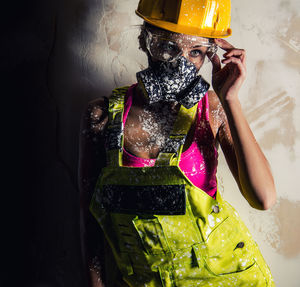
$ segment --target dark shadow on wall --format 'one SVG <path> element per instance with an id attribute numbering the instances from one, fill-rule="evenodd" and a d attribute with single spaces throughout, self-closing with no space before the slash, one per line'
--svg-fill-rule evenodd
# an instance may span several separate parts
<path id="1" fill-rule="evenodd" d="M 16 1 L 3 7 L 2 27 L 4 27 L 2 48 L 4 48 L 1 63 L 3 75 L 2 96 L 2 142 L 4 146 L 2 150 L 3 177 L 1 194 L 2 212 L 2 265 L 0 279 L 0 286 L 47 286 L 85 287 L 86 283 L 81 260 L 79 233 L 79 205 L 77 181 L 78 143 L 80 117 L 86 103 L 91 99 L 95 98 L 99 91 L 93 91 L 80 83 L 81 66 L 79 61 L 73 59 L 67 44 L 73 36 L 80 36 L 80 29 L 87 17 L 86 11 L 95 5 L 95 1 L 49 1 Z M 79 32 L 75 33 L 76 28 Z"/>

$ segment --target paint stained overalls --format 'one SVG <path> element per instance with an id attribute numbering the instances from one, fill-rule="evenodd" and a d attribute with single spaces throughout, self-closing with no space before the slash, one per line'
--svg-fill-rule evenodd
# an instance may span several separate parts
<path id="1" fill-rule="evenodd" d="M 180 169 L 178 165 L 186 136 L 196 113 L 197 105 L 190 109 L 180 108 L 173 130 L 166 145 L 157 158 L 155 166 L 139 168 L 122 166 L 123 131 L 123 119 L 124 100 L 128 87 L 124 87 L 114 90 L 109 100 L 109 117 L 107 149 L 108 164 L 102 171 L 97 183 L 95 192 L 91 202 L 90 209 L 102 228 L 113 253 L 124 280 L 129 286 L 136 287 L 146 286 L 181 287 L 210 286 L 274 286 L 272 276 L 255 242 L 235 210 L 225 201 L 218 191 L 215 199 L 193 185 Z"/>

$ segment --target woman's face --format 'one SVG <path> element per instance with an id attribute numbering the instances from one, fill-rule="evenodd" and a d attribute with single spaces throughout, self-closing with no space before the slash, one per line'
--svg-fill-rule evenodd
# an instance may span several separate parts
<path id="1" fill-rule="evenodd" d="M 176 58 L 183 56 L 189 61 L 193 63 L 198 71 L 202 66 L 208 51 L 213 44 L 206 38 L 201 37 L 182 34 L 161 30 L 158 30 L 147 30 L 147 48 L 151 55 L 153 60 L 167 61 L 171 62 L 176 61 Z"/>

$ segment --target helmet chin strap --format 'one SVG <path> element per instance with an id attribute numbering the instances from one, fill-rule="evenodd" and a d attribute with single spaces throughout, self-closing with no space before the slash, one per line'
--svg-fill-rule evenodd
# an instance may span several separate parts
<path id="1" fill-rule="evenodd" d="M 205 94 L 209 88 L 209 84 L 199 75 L 195 65 L 182 56 L 175 62 L 162 62 L 160 61 L 154 62 L 149 58 L 149 67 L 146 69 L 137 73 L 136 76 L 139 83 L 143 89 L 143 91 L 150 104 L 161 101 L 174 102 L 178 102 L 188 109 L 198 103 Z"/>

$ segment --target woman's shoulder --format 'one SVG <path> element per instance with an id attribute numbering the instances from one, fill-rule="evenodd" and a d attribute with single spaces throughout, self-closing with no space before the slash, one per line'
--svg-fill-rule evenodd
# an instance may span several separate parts
<path id="1" fill-rule="evenodd" d="M 218 96 L 217 95 L 213 90 L 210 90 L 206 93 L 208 93 L 208 97 L 209 107 L 210 110 L 217 110 L 221 104 L 221 106 L 222 106 Z"/>
<path id="2" fill-rule="evenodd" d="M 87 103 L 84 112 L 82 121 L 82 125 L 90 134 L 90 132 L 95 135 L 103 135 L 108 122 L 109 97 L 104 96 L 95 99 Z M 113 97 L 126 96 L 129 86 L 123 86 L 125 87 L 120 87 L 113 90 L 110 95 L 110 98 Z"/>
<path id="3" fill-rule="evenodd" d="M 107 113 L 108 111 L 108 97 L 103 96 L 95 99 L 88 102 L 86 108 L 86 112 L 89 112 L 91 116 L 94 116 L 99 114 L 100 113 Z"/>
<path id="4" fill-rule="evenodd" d="M 84 125 L 87 129 L 95 134 L 98 134 L 103 132 L 107 123 L 108 119 L 108 97 L 99 97 L 87 103 L 84 114 L 83 119 Z"/>
<path id="5" fill-rule="evenodd" d="M 227 121 L 225 112 L 218 96 L 213 90 L 209 90 L 208 93 L 209 114 L 209 121 L 214 134 L 216 136 L 220 127 Z"/>

